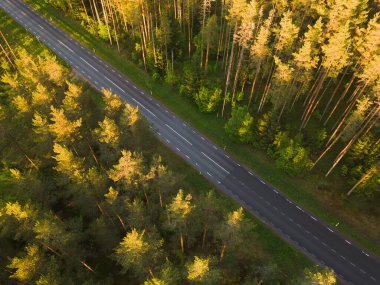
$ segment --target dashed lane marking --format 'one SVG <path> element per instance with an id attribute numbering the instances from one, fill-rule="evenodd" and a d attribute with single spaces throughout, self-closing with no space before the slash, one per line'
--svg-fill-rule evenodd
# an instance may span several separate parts
<path id="1" fill-rule="evenodd" d="M 106 76 L 105 77 L 106 79 L 116 87 L 124 93 L 126 92 L 119 86 L 111 80 Z"/>
<path id="2" fill-rule="evenodd" d="M 152 115 L 152 116 L 157 117 L 155 114 L 148 109 L 141 103 L 134 98 L 132 98 L 133 101 L 144 109 Z"/>
<path id="3" fill-rule="evenodd" d="M 84 59 L 81 57 L 79 58 L 83 61 L 89 66 L 97 72 L 99 72 L 98 69 L 97 69 L 92 65 Z"/>
<path id="4" fill-rule="evenodd" d="M 334 232 L 332 229 L 328 228 L 327 228 L 330 232 Z"/>
<path id="5" fill-rule="evenodd" d="M 185 141 L 192 146 L 192 143 L 189 141 L 184 137 L 176 131 L 171 127 L 169 125 L 165 124 L 166 128 L 167 127 L 175 133 Z"/>
<path id="6" fill-rule="evenodd" d="M 177 147 L 175 148 L 179 151 L 182 151 Z"/>
<path id="7" fill-rule="evenodd" d="M 304 210 L 297 205 L 296 208 L 301 211 L 304 212 Z"/>
<path id="8" fill-rule="evenodd" d="M 206 172 L 208 176 L 209 175 L 211 177 L 213 176 L 208 172 Z"/>
<path id="9" fill-rule="evenodd" d="M 351 245 L 351 242 L 347 240 L 345 240 L 345 242 Z"/>
<path id="10" fill-rule="evenodd" d="M 369 256 L 369 254 L 363 251 L 361 252 L 366 255 L 368 258 Z"/>
<path id="11" fill-rule="evenodd" d="M 58 42 L 72 53 L 75 53 L 72 49 L 65 44 L 59 40 L 58 41 Z"/>
<path id="12" fill-rule="evenodd" d="M 317 221 L 317 219 L 315 217 L 311 216 L 310 216 L 313 220 Z"/>
<path id="13" fill-rule="evenodd" d="M 231 173 L 224 168 L 211 158 L 203 152 L 201 152 L 203 156 L 204 156 L 214 163 L 216 165 L 223 170 L 228 174 L 229 174 Z"/>
<path id="14" fill-rule="evenodd" d="M 260 180 L 261 183 L 265 185 L 267 184 L 262 180 Z"/>
<path id="15" fill-rule="evenodd" d="M 187 155 L 185 155 L 187 159 L 189 159 L 191 158 Z"/>

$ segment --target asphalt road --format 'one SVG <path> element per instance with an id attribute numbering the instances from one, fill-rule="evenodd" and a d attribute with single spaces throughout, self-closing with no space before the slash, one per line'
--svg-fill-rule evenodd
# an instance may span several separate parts
<path id="1" fill-rule="evenodd" d="M 140 112 L 147 118 L 158 138 L 212 182 L 222 191 L 237 201 L 246 209 L 286 240 L 319 265 L 327 266 L 333 269 L 341 282 L 354 285 L 380 284 L 380 260 L 377 256 L 367 253 L 353 242 L 306 211 L 245 167 L 230 157 L 222 150 L 183 121 L 138 87 L 126 77 L 69 36 L 20 0 L 0 0 L 0 7 L 64 60 L 86 80 L 93 86 L 99 90 L 105 88 L 110 89 L 128 103 L 139 107 Z"/>

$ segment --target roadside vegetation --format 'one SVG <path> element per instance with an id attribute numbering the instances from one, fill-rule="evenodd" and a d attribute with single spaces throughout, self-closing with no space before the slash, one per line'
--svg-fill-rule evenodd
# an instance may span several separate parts
<path id="1" fill-rule="evenodd" d="M 290 2 L 236 1 L 232 2 L 210 1 L 171 2 L 125 1 L 48 1 L 27 1 L 91 49 L 110 62 L 158 98 L 170 108 L 271 183 L 309 210 L 374 252 L 380 254 L 378 222 L 380 218 L 378 203 L 380 194 L 379 155 L 379 40 L 379 6 L 374 1 Z"/>
<path id="2" fill-rule="evenodd" d="M 33 37 L 0 10 L 2 38 L 0 42 L 5 51 L 0 54 L 0 127 L 1 131 L 0 144 L 0 283 L 11 284 L 201 284 L 305 284 L 323 279 L 334 285 L 336 279 L 330 270 L 314 267 L 309 261 L 223 195 L 213 189 L 206 180 L 158 141 L 149 130 L 147 123 L 134 107 L 127 105 L 107 90 L 101 94 L 77 77 L 74 73 Z"/>

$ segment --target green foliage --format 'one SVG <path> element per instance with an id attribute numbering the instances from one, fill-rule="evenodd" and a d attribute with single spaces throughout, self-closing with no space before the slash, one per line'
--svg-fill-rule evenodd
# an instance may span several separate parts
<path id="1" fill-rule="evenodd" d="M 295 284 L 302 285 L 333 285 L 337 284 L 336 275 L 335 277 L 334 271 L 326 267 L 324 268 L 315 267 L 315 268 L 311 270 L 307 269 L 304 273 L 304 277 Z"/>
<path id="2" fill-rule="evenodd" d="M 312 163 L 309 157 L 309 153 L 305 148 L 301 146 L 301 137 L 294 139 L 289 138 L 287 133 L 283 132 L 278 132 L 273 143 L 273 156 L 276 160 L 276 165 L 280 168 L 292 175 L 298 174 L 299 175 L 304 174 L 312 168 Z"/>
<path id="3" fill-rule="evenodd" d="M 158 257 L 160 247 L 162 247 L 163 241 L 158 239 L 155 237 L 145 233 L 145 231 L 138 232 L 136 229 L 132 229 L 132 231 L 126 234 L 126 235 L 117 247 L 116 246 L 114 257 L 118 263 L 122 266 L 124 274 L 127 270 L 132 269 L 139 274 L 143 274 L 148 272 L 149 267 L 153 266 Z"/>
<path id="4" fill-rule="evenodd" d="M 201 258 L 197 256 L 195 256 L 193 262 L 187 264 L 187 268 L 188 272 L 187 278 L 191 283 L 196 284 L 219 284 L 221 277 L 219 270 L 212 268 L 212 264 L 211 258 Z"/>
<path id="5" fill-rule="evenodd" d="M 233 109 L 231 117 L 228 121 L 225 126 L 225 130 L 228 135 L 233 139 L 237 139 L 242 142 L 246 142 L 248 143 L 252 142 L 253 138 L 253 117 L 249 113 L 247 107 L 238 107 Z"/>
<path id="6" fill-rule="evenodd" d="M 219 106 L 220 103 L 222 98 L 221 99 L 222 90 L 218 88 L 217 88 L 213 91 L 203 86 L 202 86 L 195 95 L 195 101 L 199 108 L 201 112 L 205 112 L 208 113 L 216 111 Z"/>

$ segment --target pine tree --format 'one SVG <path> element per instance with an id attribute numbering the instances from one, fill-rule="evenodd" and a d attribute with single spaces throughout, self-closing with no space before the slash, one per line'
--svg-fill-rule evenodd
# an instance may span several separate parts
<path id="1" fill-rule="evenodd" d="M 182 189 L 180 189 L 177 195 L 173 199 L 171 203 L 169 204 L 167 209 L 168 213 L 168 226 L 175 229 L 179 231 L 180 237 L 180 245 L 183 253 L 185 249 L 185 245 L 184 236 L 186 236 L 189 215 L 192 211 L 194 207 L 191 203 L 192 197 L 189 193 L 185 197 Z"/>

